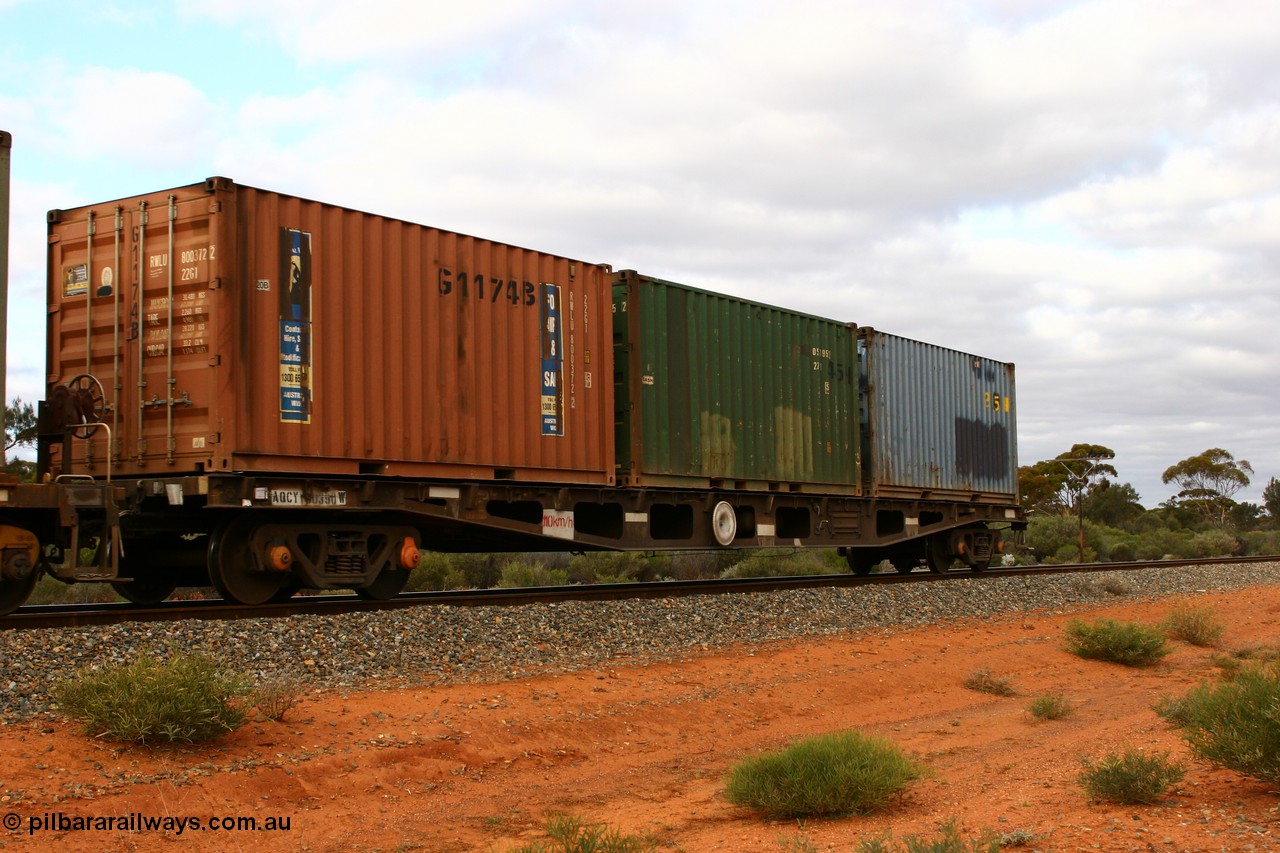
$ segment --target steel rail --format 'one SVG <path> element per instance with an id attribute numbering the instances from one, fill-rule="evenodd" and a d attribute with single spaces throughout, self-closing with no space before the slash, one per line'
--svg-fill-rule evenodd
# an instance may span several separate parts
<path id="1" fill-rule="evenodd" d="M 389 600 L 369 601 L 350 594 L 300 595 L 283 602 L 249 606 L 212 599 L 165 602 L 159 606 L 141 607 L 128 602 L 85 604 L 27 605 L 0 619 L 0 630 L 91 626 L 133 622 L 156 622 L 192 619 L 223 620 L 368 612 L 424 606 L 511 606 L 570 601 L 599 601 L 770 592 L 800 589 L 1061 574 L 1130 571 L 1185 566 L 1246 564 L 1280 561 L 1280 556 L 1263 556 L 1133 562 L 994 567 L 981 571 L 963 570 L 935 573 L 920 569 L 909 573 L 893 572 L 860 576 L 847 573 L 826 575 L 664 581 L 520 588 L 497 588 L 403 593 Z"/>

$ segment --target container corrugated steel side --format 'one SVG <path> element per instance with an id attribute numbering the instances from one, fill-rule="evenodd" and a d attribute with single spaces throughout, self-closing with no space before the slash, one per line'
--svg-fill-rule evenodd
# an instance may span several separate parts
<path id="1" fill-rule="evenodd" d="M 610 484 L 613 480 L 610 285 L 606 267 L 211 178 L 203 183 L 49 215 L 49 391 L 85 373 L 101 380 L 114 446 L 114 476 L 218 471 L 386 475 Z M 74 462 L 63 469 L 105 475 L 106 437 L 74 442 Z"/>
<path id="2" fill-rule="evenodd" d="M 889 334 L 866 327 L 858 329 L 860 359 L 866 416 L 868 493 L 883 497 L 1016 501 L 1017 487 L 1016 417 L 1014 365 Z"/>
<path id="3" fill-rule="evenodd" d="M 850 325 L 661 280 L 627 270 L 614 275 L 614 316 L 619 484 L 635 486 L 677 486 L 854 493 L 859 489 L 855 331 Z"/>

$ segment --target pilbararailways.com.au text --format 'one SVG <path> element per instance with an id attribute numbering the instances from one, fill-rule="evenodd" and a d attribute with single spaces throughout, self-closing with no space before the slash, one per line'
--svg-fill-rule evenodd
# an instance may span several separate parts
<path id="1" fill-rule="evenodd" d="M 134 812 L 117 815 L 76 815 L 59 812 L 46 812 L 25 817 L 10 811 L 0 819 L 6 829 L 16 831 L 25 827 L 28 836 L 44 832 L 171 832 L 179 836 L 186 832 L 286 832 L 291 830 L 291 816 L 256 817 L 252 816 L 157 816 Z"/>

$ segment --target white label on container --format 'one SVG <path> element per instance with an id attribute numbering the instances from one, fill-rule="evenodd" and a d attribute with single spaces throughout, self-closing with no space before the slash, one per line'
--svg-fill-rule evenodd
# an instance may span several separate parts
<path id="1" fill-rule="evenodd" d="M 573 511 L 564 511 L 544 509 L 542 521 L 543 535 L 559 538 L 570 539 L 575 539 L 574 516 Z"/>

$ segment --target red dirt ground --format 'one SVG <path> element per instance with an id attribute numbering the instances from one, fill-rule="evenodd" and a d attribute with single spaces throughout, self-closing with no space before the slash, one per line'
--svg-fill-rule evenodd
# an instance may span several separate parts
<path id="1" fill-rule="evenodd" d="M 1076 658 L 1061 649 L 1067 620 L 1105 616 L 1156 623 L 1175 602 L 1167 600 L 1064 614 L 1025 614 L 989 621 L 717 649 L 675 662 L 623 661 L 596 671 L 474 683 L 310 693 L 279 722 L 256 720 L 213 746 L 165 751 L 87 739 L 71 724 L 41 722 L 0 729 L 0 814 L 20 828 L 0 834 L 0 845 L 18 849 L 111 850 L 501 851 L 542 837 L 547 813 L 564 812 L 657 840 L 661 849 L 689 851 L 855 850 L 859 840 L 886 833 L 931 835 L 940 823 L 955 818 L 966 833 L 1027 831 L 1038 838 L 1025 848 L 1046 851 L 1259 851 L 1280 849 L 1280 793 L 1266 784 L 1194 763 L 1180 739 L 1151 709 L 1154 703 L 1216 675 L 1209 650 L 1183 645 L 1156 667 L 1138 670 Z M 887 811 L 832 820 L 771 822 L 727 802 L 722 795 L 725 772 L 740 758 L 809 735 L 850 727 L 888 736 L 933 770 Z M 1185 781 L 1158 806 L 1127 807 L 1087 804 L 1077 781 L 1081 759 L 1131 747 L 1172 754 L 1190 765 Z M 1226 649 L 1280 645 L 1280 587 L 1201 596 L 1228 624 Z M 58 819 L 144 816 L 288 818 L 288 831 L 58 830 Z M 963 688 L 965 678 L 980 667 L 1011 680 L 1019 695 L 1002 699 Z M 1062 721 L 1037 721 L 1025 710 L 1032 697 L 1060 692 L 1077 707 Z M 28 833 L 33 820 L 50 821 L 56 828 Z"/>

